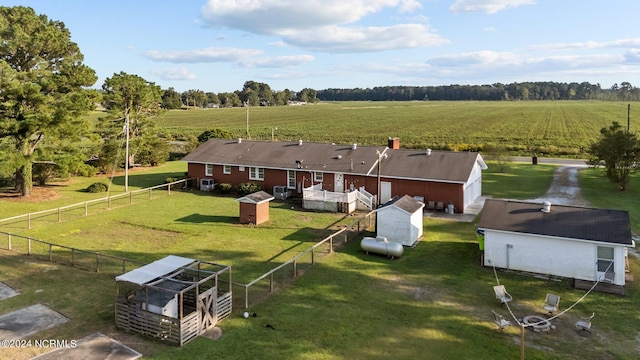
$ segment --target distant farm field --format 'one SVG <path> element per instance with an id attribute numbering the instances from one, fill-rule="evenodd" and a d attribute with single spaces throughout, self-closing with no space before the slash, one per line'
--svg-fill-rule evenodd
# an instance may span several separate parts
<path id="1" fill-rule="evenodd" d="M 162 115 L 158 120 L 158 126 L 166 132 L 176 137 L 186 134 L 197 135 L 205 130 L 218 128 L 231 133 L 233 137 L 247 138 L 247 122 L 251 139 L 262 140 L 297 140 L 344 143 L 357 143 L 366 145 L 385 144 L 388 137 L 399 137 L 403 148 L 430 148 L 462 151 L 469 150 L 485 150 L 490 145 L 502 145 L 512 154 L 529 155 L 534 152 L 541 154 L 584 157 L 584 152 L 591 142 L 597 139 L 600 129 L 610 125 L 614 120 L 626 127 L 628 103 L 588 101 L 498 102 L 427 102 L 339 102 L 323 103 L 300 106 L 186 110 L 172 110 Z M 638 122 L 634 122 L 632 113 L 631 131 L 635 132 L 640 129 Z M 635 109 L 639 103 L 632 103 L 630 108 Z"/>

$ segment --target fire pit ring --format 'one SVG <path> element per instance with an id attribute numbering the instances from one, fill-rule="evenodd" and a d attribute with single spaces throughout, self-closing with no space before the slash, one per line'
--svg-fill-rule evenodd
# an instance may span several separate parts
<path id="1" fill-rule="evenodd" d="M 533 331 L 537 332 L 541 332 L 548 331 L 556 327 L 552 326 L 550 321 L 543 317 L 538 315 L 528 315 L 530 316 L 525 316 L 522 320 L 526 327 L 533 329 Z"/>

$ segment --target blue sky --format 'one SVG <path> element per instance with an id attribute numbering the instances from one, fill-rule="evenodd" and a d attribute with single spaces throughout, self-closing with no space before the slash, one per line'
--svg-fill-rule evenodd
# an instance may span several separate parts
<path id="1" fill-rule="evenodd" d="M 215 93 L 239 90 L 247 80 L 268 83 L 273 90 L 291 90 L 409 85 L 414 86 L 505 83 L 533 81 L 580 82 L 600 83 L 603 88 L 626 81 L 640 87 L 640 30 L 637 26 L 640 2 L 627 0 L 252 0 L 122 0 L 99 1 L 64 0 L 3 0 L 4 6 L 22 5 L 31 7 L 38 13 L 65 23 L 85 57 L 85 64 L 96 70 L 99 77 L 96 87 L 100 87 L 105 79 L 121 71 L 140 76 L 165 88 L 172 87 L 179 91 L 194 89 Z"/>

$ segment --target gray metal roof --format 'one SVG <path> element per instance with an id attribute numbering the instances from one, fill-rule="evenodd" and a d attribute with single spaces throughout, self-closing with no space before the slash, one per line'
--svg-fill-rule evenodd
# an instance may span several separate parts
<path id="1" fill-rule="evenodd" d="M 493 230 L 532 234 L 555 237 L 576 239 L 628 245 L 633 245 L 629 215 L 628 211 L 574 206 L 558 205 L 551 204 L 550 212 L 543 212 L 543 203 L 538 203 L 510 200 L 486 199 L 477 228 Z"/>
<path id="2" fill-rule="evenodd" d="M 328 143 L 304 142 L 274 142 L 220 139 L 210 139 L 181 160 L 193 163 L 209 163 L 221 165 L 246 166 L 294 170 L 299 169 L 316 171 L 377 176 L 377 159 L 382 158 L 380 170 L 382 176 L 389 177 L 463 183 L 469 179 L 474 166 L 478 162 L 485 168 L 484 162 L 478 153 L 468 152 L 433 151 L 428 156 L 424 150 L 389 149 L 385 146 L 365 146 L 339 145 Z"/>

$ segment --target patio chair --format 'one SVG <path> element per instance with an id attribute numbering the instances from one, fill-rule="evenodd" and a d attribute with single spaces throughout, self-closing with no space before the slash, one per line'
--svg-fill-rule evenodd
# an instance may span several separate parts
<path id="1" fill-rule="evenodd" d="M 493 287 L 497 299 L 499 299 L 501 303 L 506 303 L 512 300 L 512 296 L 507 292 L 504 286 L 505 285 L 497 285 Z"/>
<path id="2" fill-rule="evenodd" d="M 433 201 L 428 201 L 427 210 L 434 210 L 435 208 L 435 202 Z"/>
<path id="3" fill-rule="evenodd" d="M 543 309 L 548 312 L 548 314 L 552 315 L 555 311 L 557 311 L 559 306 L 560 298 L 559 296 L 551 293 L 547 293 L 545 302 L 542 306 Z"/>
<path id="4" fill-rule="evenodd" d="M 588 317 L 583 317 L 579 318 L 577 322 L 575 324 L 576 330 L 577 330 L 581 333 L 591 334 L 590 330 L 591 326 L 591 321 L 595 315 L 595 313 L 592 313 L 592 315 Z"/>
<path id="5" fill-rule="evenodd" d="M 443 202 L 437 202 L 436 206 L 436 210 L 439 211 L 444 211 L 444 206 Z"/>
<path id="6" fill-rule="evenodd" d="M 494 318 L 494 323 L 498 326 L 500 330 L 505 330 L 503 329 L 507 326 L 511 326 L 512 325 L 510 321 L 503 319 L 505 318 L 501 315 L 492 310 L 492 311 Z"/>

